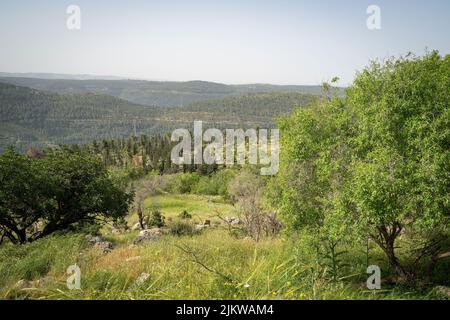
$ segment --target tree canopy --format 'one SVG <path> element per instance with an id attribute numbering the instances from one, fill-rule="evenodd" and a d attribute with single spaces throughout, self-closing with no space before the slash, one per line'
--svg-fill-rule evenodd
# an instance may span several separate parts
<path id="1" fill-rule="evenodd" d="M 431 251 L 429 244 L 438 238 L 443 239 L 448 238 L 450 203 L 450 56 L 441 57 L 437 52 L 431 52 L 421 57 L 408 56 L 400 59 L 390 59 L 384 62 L 375 62 L 358 74 L 352 86 L 348 89 L 344 98 L 328 96 L 310 108 L 297 109 L 292 115 L 281 119 L 282 140 L 280 174 L 274 182 L 277 191 L 272 198 L 291 230 L 298 230 L 304 227 L 313 227 L 332 238 L 344 238 L 350 236 L 367 237 L 373 240 L 386 254 L 390 263 L 401 277 L 408 278 L 413 272 L 402 265 L 395 252 L 395 240 L 402 236 L 408 236 L 420 239 L 423 251 L 415 255 L 417 259 L 424 257 L 424 252 L 432 253 L 444 249 L 441 245 L 434 245 Z"/>
<path id="2" fill-rule="evenodd" d="M 71 152 L 67 150 L 55 150 L 47 153 L 41 158 L 31 158 L 10 150 L 0 155 L 0 229 L 3 237 L 7 237 L 14 243 L 22 243 L 40 238 L 60 230 L 65 230 L 79 223 L 90 223 L 100 220 L 110 219 L 114 220 L 124 216 L 127 212 L 133 195 L 126 192 L 124 187 L 111 179 L 106 168 L 100 160 L 88 154 L 79 152 Z"/>

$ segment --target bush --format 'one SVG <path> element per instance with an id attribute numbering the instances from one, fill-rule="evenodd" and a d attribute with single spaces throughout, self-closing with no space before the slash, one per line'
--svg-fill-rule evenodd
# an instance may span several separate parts
<path id="1" fill-rule="evenodd" d="M 187 173 L 185 174 L 181 174 L 176 176 L 171 182 L 171 186 L 170 188 L 172 192 L 178 193 L 182 194 L 191 192 L 193 186 L 198 182 L 200 178 L 198 174 L 196 173 Z"/>
<path id="2" fill-rule="evenodd" d="M 229 182 L 234 176 L 233 170 L 221 170 L 223 171 L 218 171 L 213 174 L 209 176 L 204 176 L 200 177 L 198 181 L 191 189 L 191 193 L 207 195 L 219 195 L 224 196 L 226 199 L 228 196 L 227 186 Z"/>
<path id="3" fill-rule="evenodd" d="M 192 217 L 192 216 L 188 211 L 184 210 L 179 214 L 179 218 L 184 219 L 191 219 Z"/>
<path id="4" fill-rule="evenodd" d="M 196 229 L 195 231 L 195 227 L 191 222 L 183 221 L 178 219 L 174 219 L 168 226 L 170 235 L 171 234 L 177 236 L 191 236 L 197 233 Z"/>
<path id="5" fill-rule="evenodd" d="M 146 225 L 150 227 L 150 226 L 157 227 L 163 227 L 165 224 L 165 218 L 162 214 L 157 208 L 153 208 L 147 218 Z"/>

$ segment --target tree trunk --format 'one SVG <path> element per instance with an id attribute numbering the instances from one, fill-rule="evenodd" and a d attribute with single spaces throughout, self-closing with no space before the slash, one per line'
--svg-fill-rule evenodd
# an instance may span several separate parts
<path id="1" fill-rule="evenodd" d="M 390 241 L 386 244 L 386 248 L 382 248 L 386 254 L 388 258 L 389 263 L 394 269 L 398 276 L 404 281 L 406 281 L 410 279 L 410 275 L 399 262 L 398 259 L 395 254 L 394 247 L 394 241 Z"/>
<path id="2" fill-rule="evenodd" d="M 24 244 L 27 240 L 26 235 L 26 229 L 20 229 L 16 231 L 17 236 L 18 240 L 18 241 L 20 244 Z"/>
<path id="3" fill-rule="evenodd" d="M 390 266 L 394 268 L 395 271 L 402 281 L 409 281 L 412 279 L 412 275 L 402 266 L 395 254 L 395 242 L 402 230 L 402 225 L 394 221 L 391 226 L 382 225 L 377 228 L 378 232 L 378 236 L 372 238 L 381 248 L 385 253 L 388 259 Z"/>
<path id="4" fill-rule="evenodd" d="M 140 202 L 138 205 L 137 211 L 139 222 L 139 224 L 142 230 L 144 230 L 145 229 L 143 221 L 144 220 L 143 215 L 141 204 Z"/>

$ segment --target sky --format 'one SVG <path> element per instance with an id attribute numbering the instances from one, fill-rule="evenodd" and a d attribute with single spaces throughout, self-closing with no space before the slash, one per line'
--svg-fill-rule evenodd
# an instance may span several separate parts
<path id="1" fill-rule="evenodd" d="M 294 1 L 240 0 L 207 1 L 143 0 L 22 0 L 10 1 L 0 0 L 0 72 L 40 72 L 78 74 L 111 75 L 133 78 L 174 81 L 201 80 L 233 84 L 250 83 L 294 84 L 319 84 L 336 76 L 341 77 L 340 85 L 351 84 L 357 70 L 361 70 L 370 60 L 402 55 L 412 52 L 421 55 L 434 48 L 444 54 L 450 53 L 450 0 L 356 0 Z M 81 11 L 80 30 L 67 29 L 68 5 L 77 5 Z M 380 9 L 380 29 L 370 30 L 365 23 L 370 15 L 366 11 L 369 5 L 377 5 Z"/>

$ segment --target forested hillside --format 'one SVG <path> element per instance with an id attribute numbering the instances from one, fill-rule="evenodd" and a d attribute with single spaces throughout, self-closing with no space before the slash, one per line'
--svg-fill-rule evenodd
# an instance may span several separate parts
<path id="1" fill-rule="evenodd" d="M 205 101 L 192 104 L 184 108 L 183 111 L 190 112 L 197 112 L 214 114 L 220 112 L 236 116 L 247 117 L 255 116 L 264 117 L 270 117 L 274 115 L 280 115 L 292 112 L 292 105 L 306 105 L 311 103 L 311 101 L 317 97 L 312 95 L 292 92 L 284 93 L 275 92 L 273 93 L 247 94 L 243 96 L 237 96 L 220 99 Z"/>
<path id="2" fill-rule="evenodd" d="M 150 136 L 161 133 L 166 134 L 177 128 L 191 128 L 194 120 L 203 120 L 205 127 L 230 128 L 267 127 L 275 125 L 275 116 L 288 113 L 296 106 L 305 106 L 313 100 L 315 96 L 298 93 L 273 93 L 251 94 L 208 101 L 192 104 L 183 108 L 169 108 L 142 106 L 108 95 L 88 92 L 82 93 L 59 94 L 23 87 L 0 83 L 0 151 L 10 144 L 23 151 L 33 145 L 39 148 L 56 144 L 85 144 L 95 140 L 107 140 L 145 134 Z"/>
<path id="3" fill-rule="evenodd" d="M 157 112 L 155 108 L 141 106 L 110 96 L 90 93 L 61 95 L 32 89 L 4 84 L 0 84 L 0 118 L 1 122 L 0 135 L 0 149 L 8 145 L 13 145 L 19 149 L 23 149 L 31 145 L 41 146 L 62 143 L 67 144 L 85 142 L 89 142 L 96 138 L 100 139 L 132 134 L 134 121 L 146 119 L 147 123 L 154 124 L 151 120 Z"/>
<path id="4" fill-rule="evenodd" d="M 317 94 L 321 92 L 321 86 L 274 85 L 262 84 L 228 85 L 203 81 L 171 82 L 167 82 L 136 80 L 86 80 L 64 79 L 47 79 L 12 77 L 2 77 L 0 74 L 0 82 L 13 84 L 20 86 L 30 87 L 35 89 L 60 93 L 81 93 L 92 92 L 110 95 L 139 104 L 151 106 L 172 107 L 180 107 L 201 101 L 223 98 L 229 96 L 236 96 L 249 93 L 274 92 L 292 92 Z"/>

